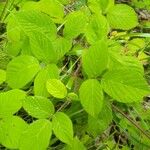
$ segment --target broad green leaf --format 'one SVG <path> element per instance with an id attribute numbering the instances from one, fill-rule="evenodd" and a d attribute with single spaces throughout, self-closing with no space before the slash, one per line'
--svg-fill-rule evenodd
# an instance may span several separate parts
<path id="1" fill-rule="evenodd" d="M 15 58 L 11 61 L 10 62 L 7 67 L 6 76 L 8 85 L 12 88 L 22 88 L 28 83 L 32 80 L 39 70 L 40 68 L 39 63 L 36 58 L 32 57 L 33 56 L 22 55 L 20 56 L 19 56 Z"/>
<path id="2" fill-rule="evenodd" d="M 53 97 L 61 99 L 65 98 L 67 95 L 67 90 L 65 86 L 60 80 L 56 79 L 48 79 L 46 84 L 47 90 Z"/>
<path id="3" fill-rule="evenodd" d="M 108 54 L 107 41 L 102 40 L 98 42 L 97 42 L 88 49 L 87 51 L 83 52 L 82 58 L 82 62 L 83 68 L 86 73 L 88 76 L 89 77 L 95 77 L 100 76 L 103 71 L 107 69 L 108 63 Z"/>
<path id="4" fill-rule="evenodd" d="M 84 33 L 85 28 L 87 21 L 87 16 L 81 11 L 73 11 L 75 12 L 71 12 L 66 18 L 66 20 L 64 30 L 64 37 L 70 39 L 71 39 L 75 38 L 82 33 Z"/>
<path id="5" fill-rule="evenodd" d="M 30 97 L 26 97 L 23 102 L 23 107 L 28 113 L 30 115 L 33 117 L 41 119 L 49 118 L 52 114 L 53 116 L 54 110 L 54 106 L 52 102 L 48 99 L 44 97 L 36 96 L 32 97 L 34 96 L 28 96 Z"/>
<path id="6" fill-rule="evenodd" d="M 95 43 L 95 42 L 100 40 L 106 38 L 108 33 L 109 33 L 109 25 L 105 17 L 104 16 L 99 14 L 100 15 L 94 15 L 90 16 L 90 20 L 89 23 L 86 28 L 85 34 L 87 41 L 91 44 Z"/>
<path id="7" fill-rule="evenodd" d="M 69 117 L 65 114 L 61 112 L 57 112 L 53 117 L 52 122 L 53 129 L 55 136 L 63 142 L 69 145 L 72 145 L 73 137 L 73 126 L 71 121 Z"/>
<path id="8" fill-rule="evenodd" d="M 0 69 L 0 84 L 2 84 L 6 79 L 6 71 Z"/>
<path id="9" fill-rule="evenodd" d="M 0 93 L 0 118 L 2 118 L 12 115 L 18 111 L 22 106 L 22 101 L 25 97 L 26 96 L 25 92 L 17 89 L 13 89 L 15 90 L 12 90 L 5 92 Z"/>
<path id="10" fill-rule="evenodd" d="M 7 53 L 12 56 L 16 56 L 20 53 L 21 49 L 22 42 L 20 41 L 16 41 L 18 42 L 12 41 L 14 42 L 9 41 L 6 46 Z"/>
<path id="11" fill-rule="evenodd" d="M 112 113 L 111 106 L 106 102 L 104 102 L 101 112 L 99 113 L 97 118 L 95 118 L 89 115 L 88 118 L 88 132 L 94 136 L 95 137 L 96 137 L 101 134 L 108 128 L 110 123 L 111 123 L 113 118 Z M 105 101 L 107 100 L 106 98 Z"/>
<path id="12" fill-rule="evenodd" d="M 56 58 L 56 54 L 51 41 L 50 38 L 44 36 L 42 33 L 38 32 L 33 32 L 30 36 L 30 40 L 31 50 L 33 54 L 38 60 L 48 63 L 55 63 L 57 62 Z"/>
<path id="13" fill-rule="evenodd" d="M 20 140 L 19 150 L 46 150 L 49 144 L 50 139 L 52 134 L 52 123 L 49 121 L 45 119 L 40 119 L 36 121 L 29 125 L 27 129 L 23 132 L 22 133 Z"/>
<path id="14" fill-rule="evenodd" d="M 67 4 L 71 3 L 71 0 L 57 0 L 64 5 L 68 5 Z"/>
<path id="15" fill-rule="evenodd" d="M 97 117 L 101 110 L 103 105 L 103 93 L 101 85 L 98 81 L 99 80 L 93 79 L 89 79 L 85 81 L 84 81 L 81 86 L 79 90 L 79 95 L 81 103 L 83 107 L 87 112 L 89 114 L 94 117 Z"/>
<path id="16" fill-rule="evenodd" d="M 102 13 L 101 7 L 100 6 L 98 2 L 98 0 L 88 0 L 87 3 L 88 7 L 91 11 L 93 13 L 98 15 Z"/>
<path id="17" fill-rule="evenodd" d="M 133 8 L 127 5 L 123 4 L 117 4 L 109 10 L 107 16 L 108 22 L 109 20 L 110 26 L 114 29 L 119 29 L 128 30 L 133 28 L 137 26 L 138 25 L 138 21 L 137 16 Z"/>
<path id="18" fill-rule="evenodd" d="M 100 6 L 103 11 L 103 13 L 107 13 L 109 9 L 112 9 L 110 8 L 114 6 L 114 0 L 97 0 L 100 5 Z"/>
<path id="19" fill-rule="evenodd" d="M 143 77 L 143 73 L 139 72 L 133 68 L 121 68 L 119 69 L 115 69 L 107 72 L 103 77 L 102 82 L 102 86 L 105 92 L 114 99 L 120 102 L 127 103 L 138 102 L 142 101 L 143 97 L 150 93 L 150 89 L 149 89 L 148 85 Z"/>
<path id="20" fill-rule="evenodd" d="M 36 56 L 39 60 L 52 63 L 57 63 L 57 61 L 63 57 L 66 53 L 67 52 L 71 49 L 71 42 L 64 38 L 58 38 L 52 42 L 51 41 L 49 38 L 45 38 L 45 36 L 42 36 L 44 35 L 37 32 L 34 33 L 32 33 L 32 35 L 30 37 L 30 41 L 32 53 Z"/>
<path id="21" fill-rule="evenodd" d="M 12 149 L 18 149 L 19 147 L 19 142 L 22 132 L 26 129 L 28 125 L 24 120 L 19 117 L 15 116 L 10 116 L 12 117 L 5 118 L 1 120 L 0 121 L 0 143 L 7 148 Z"/>
<path id="22" fill-rule="evenodd" d="M 15 40 L 16 42 L 15 37 L 16 37 L 15 32 L 16 32 L 18 39 L 17 41 L 21 39 L 20 38 L 19 36 L 21 31 L 23 31 L 26 35 L 30 37 L 30 36 L 33 32 L 37 32 L 42 34 L 45 38 L 50 38 L 48 39 L 54 40 L 56 38 L 56 34 L 57 32 L 55 24 L 54 24 L 49 16 L 40 12 L 32 11 L 19 11 L 18 13 L 14 14 L 11 15 L 10 24 L 8 21 L 8 30 L 7 28 L 8 37 L 11 37 L 11 40 Z M 17 32 L 15 31 L 14 30 L 14 29 L 18 31 Z M 11 25 L 12 23 L 12 27 Z"/>
<path id="23" fill-rule="evenodd" d="M 53 40 L 53 44 L 52 42 L 55 53 L 55 58 L 56 62 L 62 58 L 71 48 L 72 46 L 71 41 L 64 38 L 57 38 L 54 42 Z"/>
<path id="24" fill-rule="evenodd" d="M 117 69 L 121 69 L 125 68 L 126 69 L 130 67 L 131 68 L 137 71 L 142 73 L 144 76 L 144 70 L 143 65 L 136 57 L 130 56 L 125 56 L 121 55 L 118 53 L 113 51 L 109 51 L 110 60 L 109 63 L 109 70 Z M 111 50 L 113 49 L 108 49 Z"/>
<path id="25" fill-rule="evenodd" d="M 42 12 L 49 15 L 53 21 L 57 23 L 61 23 L 63 19 L 64 15 L 64 7 L 59 1 L 55 0 L 41 0 L 37 2 L 30 1 L 25 3 L 22 9 L 25 10 L 34 10 Z"/>
<path id="26" fill-rule="evenodd" d="M 22 38 L 21 52 L 22 55 L 31 55 L 32 56 L 33 55 L 31 50 L 31 46 L 29 37 L 25 35 L 24 36 L 23 40 Z M 31 36 L 30 35 L 30 37 L 31 37 Z"/>
<path id="27" fill-rule="evenodd" d="M 18 23 L 20 27 L 26 34 L 30 36 L 30 32 L 32 34 L 35 30 L 35 32 L 39 32 L 44 35 L 50 39 L 53 40 L 56 38 L 56 32 L 57 32 L 55 24 L 53 23 L 50 17 L 45 14 L 39 12 L 33 11 L 24 11 L 20 12 L 15 16 Z"/>
<path id="28" fill-rule="evenodd" d="M 7 27 L 7 37 L 10 41 L 15 42 L 16 42 L 20 41 L 21 37 L 20 34 L 21 30 L 18 26 L 17 22 L 14 17 L 13 14 L 11 15 L 10 16 L 8 20 Z"/>
<path id="29" fill-rule="evenodd" d="M 86 150 L 86 149 L 81 141 L 76 137 L 73 139 L 73 141 L 71 146 L 69 145 L 64 149 L 66 150 Z"/>
<path id="30" fill-rule="evenodd" d="M 49 64 L 48 66 L 40 70 L 40 72 L 38 74 L 35 78 L 34 83 L 34 94 L 40 96 L 48 97 L 49 95 L 49 94 L 46 88 L 46 82 L 48 79 L 52 79 L 54 78 L 58 79 L 59 77 L 59 71 L 58 67 L 54 64 Z"/>

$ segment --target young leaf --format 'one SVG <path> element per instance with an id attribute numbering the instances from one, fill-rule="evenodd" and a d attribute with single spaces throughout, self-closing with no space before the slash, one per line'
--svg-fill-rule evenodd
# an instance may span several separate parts
<path id="1" fill-rule="evenodd" d="M 28 113 L 30 115 L 33 117 L 41 119 L 49 118 L 54 112 L 54 106 L 52 102 L 48 99 L 43 97 L 37 96 L 30 96 L 25 98 L 23 103 L 23 107 Z"/>
<path id="2" fill-rule="evenodd" d="M 60 80 L 56 79 L 49 79 L 47 82 L 46 86 L 49 93 L 54 97 L 61 99 L 65 98 L 67 95 L 67 90 L 65 86 Z"/>
<path id="3" fill-rule="evenodd" d="M 40 119 L 36 121 L 29 125 L 27 129 L 23 132 L 22 133 L 20 140 L 19 150 L 43 150 L 47 149 L 48 145 L 49 145 L 49 141 L 51 137 L 52 131 L 52 126 L 51 122 L 45 119 Z"/>
<path id="4" fill-rule="evenodd" d="M 15 58 L 11 61 L 9 63 L 7 67 L 6 76 L 7 81 L 8 85 L 12 88 L 22 88 L 28 83 L 32 80 L 39 70 L 40 68 L 39 63 L 36 58 L 32 57 L 33 56 L 22 55 L 20 56 L 19 56 Z"/>
<path id="5" fill-rule="evenodd" d="M 107 37 L 107 35 L 109 32 L 109 25 L 105 17 L 104 16 L 99 14 L 100 15 L 94 15 L 90 16 L 90 21 L 86 28 L 85 35 L 87 39 L 87 41 L 91 44 L 95 43 L 95 42 L 104 38 L 105 37 Z"/>
<path id="6" fill-rule="evenodd" d="M 103 40 L 100 41 L 91 46 L 88 51 L 83 52 L 82 59 L 82 63 L 84 71 L 85 71 L 89 78 L 91 77 L 95 77 L 100 76 L 102 72 L 106 69 L 107 69 L 108 61 L 108 55 L 107 42 Z"/>
<path id="7" fill-rule="evenodd" d="M 36 56 L 39 60 L 52 63 L 57 63 L 57 61 L 63 57 L 66 53 L 67 52 L 70 50 L 71 46 L 72 46 L 70 41 L 64 38 L 57 38 L 55 41 L 51 42 L 52 41 L 48 38 L 45 38 L 45 36 L 42 36 L 44 35 L 37 32 L 33 33 L 32 34 L 30 37 L 30 41 L 32 53 Z"/>
<path id="8" fill-rule="evenodd" d="M 0 84 L 2 84 L 6 79 L 6 72 L 5 71 L 0 69 Z"/>
<path id="9" fill-rule="evenodd" d="M 100 112 L 102 108 L 103 102 L 103 93 L 101 85 L 98 81 L 99 80 L 93 79 L 89 79 L 85 81 L 84 81 L 81 86 L 79 90 L 79 95 L 81 103 L 83 107 L 91 116 L 96 117 L 97 117 L 97 116 Z"/>
<path id="10" fill-rule="evenodd" d="M 121 68 L 119 69 L 115 69 L 107 72 L 104 76 L 102 80 L 102 86 L 105 92 L 109 95 L 114 99 L 120 102 L 127 103 L 137 102 L 142 101 L 143 97 L 150 93 L 148 85 L 143 77 L 143 74 L 142 74 L 134 69 Z"/>
<path id="11" fill-rule="evenodd" d="M 47 67 L 41 70 L 40 71 L 36 77 L 35 76 L 34 85 L 34 94 L 40 96 L 48 97 L 49 95 L 49 94 L 46 88 L 46 81 L 49 79 L 55 79 L 53 78 L 58 79 L 59 77 L 59 71 L 58 67 L 54 64 L 49 64 Z"/>
<path id="12" fill-rule="evenodd" d="M 52 124 L 54 133 L 58 139 L 59 139 L 63 142 L 69 145 L 72 145 L 73 137 L 73 126 L 71 121 L 69 117 L 65 114 L 61 112 L 57 112 L 54 116 L 52 120 Z"/>
<path id="13" fill-rule="evenodd" d="M 8 116 L 12 115 L 18 111 L 22 106 L 22 101 L 25 97 L 26 96 L 25 92 L 17 89 L 13 89 L 15 90 L 11 90 L 6 92 L 0 93 L 0 118 L 8 117 Z"/>
<path id="14" fill-rule="evenodd" d="M 24 120 L 19 117 L 15 116 L 10 116 L 12 117 L 5 118 L 1 120 L 0 121 L 0 143 L 7 148 L 12 149 L 18 149 L 19 147 L 19 141 L 22 133 L 28 126 L 28 125 Z"/>
<path id="15" fill-rule="evenodd" d="M 115 29 L 119 29 L 128 30 L 133 28 L 137 26 L 138 25 L 138 21 L 137 16 L 133 8 L 127 5 L 123 4 L 116 4 L 115 6 L 110 9 L 107 15 L 107 18 L 109 22 L 111 27 Z"/>
<path id="16" fill-rule="evenodd" d="M 66 17 L 66 21 L 64 31 L 64 37 L 70 39 L 76 38 L 77 36 L 84 32 L 85 27 L 87 22 L 87 17 L 83 12 L 79 11 L 75 11 L 71 13 Z"/>

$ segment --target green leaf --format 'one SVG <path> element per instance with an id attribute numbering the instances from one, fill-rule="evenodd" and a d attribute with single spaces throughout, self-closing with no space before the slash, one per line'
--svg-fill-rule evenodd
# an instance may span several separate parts
<path id="1" fill-rule="evenodd" d="M 11 117 L 0 120 L 0 143 L 7 148 L 12 149 L 18 149 L 19 147 L 19 142 L 22 132 L 26 129 L 28 125 L 24 120 L 19 117 L 15 116 L 11 116 Z"/>
<path id="2" fill-rule="evenodd" d="M 63 19 L 64 15 L 64 7 L 59 1 L 55 0 L 41 0 L 37 2 L 30 1 L 25 3 L 22 9 L 25 10 L 34 10 L 42 12 L 49 15 L 53 21 L 57 23 L 61 23 Z"/>
<path id="3" fill-rule="evenodd" d="M 0 84 L 2 84 L 6 79 L 6 72 L 4 70 L 0 69 Z"/>
<path id="4" fill-rule="evenodd" d="M 54 78 L 58 79 L 59 77 L 59 71 L 58 67 L 54 64 L 49 64 L 49 65 L 41 70 L 40 71 L 36 77 L 35 76 L 34 85 L 34 94 L 40 96 L 48 97 L 49 95 L 49 94 L 46 88 L 46 82 L 48 79 L 52 79 Z"/>
<path id="5" fill-rule="evenodd" d="M 53 116 L 53 114 L 55 110 L 54 111 L 54 106 L 52 102 L 48 99 L 44 97 L 36 96 L 32 97 L 34 96 L 30 96 L 25 98 L 23 103 L 23 107 L 28 113 L 30 115 L 33 117 L 41 119 L 49 118 L 52 114 Z"/>
<path id="6" fill-rule="evenodd" d="M 18 111 L 22 106 L 22 99 L 24 99 L 26 95 L 25 92 L 17 89 L 13 89 L 15 90 L 11 90 L 6 92 L 0 93 L 0 118 L 2 118 L 12 115 Z"/>
<path id="7" fill-rule="evenodd" d="M 88 7 L 91 11 L 93 13 L 98 15 L 102 13 L 101 7 L 100 6 L 97 0 L 88 0 L 87 3 Z"/>
<path id="8" fill-rule="evenodd" d="M 82 33 L 84 33 L 85 28 L 87 21 L 87 17 L 83 12 L 79 11 L 75 11 L 70 13 L 69 14 L 66 18 L 66 21 L 64 31 L 64 37 L 70 39 L 71 39 L 75 38 Z"/>
<path id="9" fill-rule="evenodd" d="M 100 15 L 94 15 L 90 16 L 90 20 L 89 23 L 86 28 L 85 35 L 87 39 L 87 41 L 91 44 L 95 43 L 95 42 L 104 38 L 105 37 L 107 37 L 107 35 L 109 32 L 109 25 L 105 17 L 104 16 L 99 14 Z"/>
<path id="10" fill-rule="evenodd" d="M 10 41 L 15 42 L 16 42 L 20 41 L 21 37 L 20 35 L 21 29 L 19 28 L 17 23 L 14 17 L 13 18 L 13 14 L 11 15 L 10 16 L 8 20 L 7 27 L 7 37 Z"/>
<path id="11" fill-rule="evenodd" d="M 89 79 L 85 81 L 84 81 L 81 86 L 79 90 L 79 95 L 81 103 L 83 107 L 87 112 L 89 114 L 94 117 L 98 117 L 97 116 L 100 112 L 102 108 L 103 102 L 103 93 L 101 85 L 98 81 L 99 80 L 93 79 Z"/>
<path id="12" fill-rule="evenodd" d="M 108 102 L 104 102 L 101 112 L 99 113 L 97 118 L 95 118 L 89 115 L 88 118 L 88 132 L 94 136 L 95 137 L 96 137 L 101 134 L 108 128 L 110 123 L 111 123 L 113 118 L 112 114 L 112 110 L 111 107 Z M 104 100 L 107 101 L 107 99 Z"/>
<path id="13" fill-rule="evenodd" d="M 65 98 L 67 95 L 67 90 L 65 86 L 60 80 L 56 79 L 49 79 L 48 81 L 47 79 L 47 83 L 46 86 L 48 91 L 53 97 L 61 99 Z"/>
<path id="14" fill-rule="evenodd" d="M 73 140 L 71 147 L 70 145 L 67 146 L 65 150 L 86 150 L 86 149 L 81 141 L 80 141 L 76 136 Z"/>
<path id="15" fill-rule="evenodd" d="M 113 52 L 109 52 L 110 56 L 109 66 L 109 70 L 113 70 L 114 68 L 117 69 L 124 69 L 122 68 L 128 69 L 129 67 L 143 74 L 144 76 L 144 69 L 142 63 L 138 61 L 138 59 L 132 56 L 124 56 L 117 54 Z"/>
<path id="16" fill-rule="evenodd" d="M 32 53 L 36 56 L 39 60 L 44 61 L 48 63 L 50 62 L 51 63 L 57 63 L 57 61 L 63 57 L 66 53 L 67 52 L 71 49 L 71 42 L 64 38 L 58 38 L 52 42 L 50 42 L 52 41 L 48 38 L 37 32 L 33 33 L 32 34 L 30 37 L 30 41 Z"/>
<path id="17" fill-rule="evenodd" d="M 56 54 L 51 41 L 49 37 L 47 37 L 44 35 L 42 34 L 44 33 L 37 32 L 33 32 L 30 37 L 30 40 L 31 50 L 33 54 L 38 60 L 48 63 L 55 63 L 57 62 L 56 58 Z"/>
<path id="18" fill-rule="evenodd" d="M 137 16 L 133 8 L 127 5 L 123 4 L 116 4 L 115 6 L 110 9 L 107 15 L 107 18 L 110 24 L 110 26 L 114 29 L 119 29 L 128 30 L 133 28 L 137 26 L 138 25 L 138 21 Z"/>
<path id="19" fill-rule="evenodd" d="M 33 56 L 22 55 L 20 56 L 19 56 L 15 58 L 11 61 L 9 63 L 7 67 L 6 76 L 8 85 L 12 88 L 22 88 L 28 83 L 32 80 L 39 70 L 40 68 L 39 63 L 36 58 L 32 57 Z"/>
<path id="20" fill-rule="evenodd" d="M 43 13 L 38 12 L 34 11 L 21 11 L 23 12 L 19 12 L 16 16 L 16 18 L 20 27 L 26 34 L 30 36 L 30 32 L 32 34 L 35 30 L 35 32 L 39 32 L 44 35 L 52 40 L 53 40 L 57 37 L 56 36 L 57 31 L 56 26 L 52 21 L 50 17 Z"/>
<path id="21" fill-rule="evenodd" d="M 61 112 L 58 112 L 53 116 L 52 123 L 54 133 L 58 139 L 59 139 L 63 142 L 69 145 L 71 145 L 73 140 L 73 126 L 71 121 L 69 117 L 65 114 Z"/>
<path id="22" fill-rule="evenodd" d="M 40 119 L 36 121 L 29 125 L 27 129 L 23 132 L 21 137 L 20 140 L 19 150 L 44 150 L 48 148 L 46 147 L 48 147 L 52 132 L 52 126 L 51 122 L 45 119 Z"/>
<path id="23" fill-rule="evenodd" d="M 18 13 L 14 14 L 13 13 L 10 20 L 10 24 L 8 21 L 8 29 L 7 31 L 10 38 L 11 36 L 11 40 L 15 40 L 16 36 L 14 32 L 15 32 L 14 29 L 17 30 L 17 34 L 18 40 L 16 41 L 20 40 L 20 38 L 19 36 L 21 31 L 23 31 L 26 35 L 30 37 L 30 36 L 33 32 L 37 32 L 41 34 L 46 38 L 53 40 L 56 38 L 57 28 L 56 30 L 56 25 L 52 22 L 51 18 L 47 15 L 39 12 L 33 11 L 19 11 Z M 11 27 L 11 24 L 15 24 L 13 25 Z"/>
<path id="24" fill-rule="evenodd" d="M 64 5 L 68 5 L 67 4 L 71 3 L 71 0 L 57 0 Z"/>
<path id="25" fill-rule="evenodd" d="M 68 93 L 67 97 L 71 100 L 74 101 L 78 101 L 79 99 L 79 98 L 77 94 L 73 92 L 69 93 Z"/>
<path id="26" fill-rule="evenodd" d="M 72 46 L 71 41 L 64 38 L 57 38 L 54 42 L 53 40 L 53 44 L 52 42 L 55 53 L 56 57 L 55 55 L 55 60 L 56 62 L 62 58 L 71 48 Z"/>
<path id="27" fill-rule="evenodd" d="M 84 70 L 88 76 L 89 77 L 95 77 L 100 76 L 103 71 L 107 69 L 108 61 L 108 54 L 107 41 L 102 40 L 98 42 L 91 46 L 87 51 L 83 52 L 82 59 L 82 65 Z"/>
<path id="28" fill-rule="evenodd" d="M 22 42 L 21 41 L 13 42 L 15 41 L 11 42 L 9 41 L 6 46 L 8 47 L 6 47 L 7 51 L 7 52 L 9 55 L 16 56 L 20 53 L 21 49 Z"/>
<path id="29" fill-rule="evenodd" d="M 109 9 L 111 9 L 114 5 L 114 0 L 98 0 L 99 3 L 101 8 L 103 11 L 103 13 L 107 13 Z"/>
<path id="30" fill-rule="evenodd" d="M 115 69 L 107 72 L 104 76 L 102 80 L 102 86 L 105 92 L 114 99 L 120 102 L 127 103 L 138 102 L 142 101 L 143 97 L 150 93 L 148 85 L 143 77 L 143 74 L 142 74 L 134 69 L 130 68 L 122 68 L 118 69 Z"/>

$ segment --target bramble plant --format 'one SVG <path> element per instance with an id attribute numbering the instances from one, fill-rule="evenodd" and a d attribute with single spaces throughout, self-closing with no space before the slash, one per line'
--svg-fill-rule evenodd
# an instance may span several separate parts
<path id="1" fill-rule="evenodd" d="M 132 149 L 136 149 L 150 150 L 150 113 L 148 97 L 150 93 L 150 89 L 148 84 L 149 76 L 149 50 L 150 34 L 144 32 L 145 27 L 149 29 L 149 24 L 138 20 L 138 16 L 134 9 L 139 3 L 133 0 L 131 4 L 118 3 L 113 0 L 82 0 L 78 1 L 68 0 L 41 0 L 37 1 L 21 0 L 8 0 L 0 3 L 0 44 L 1 48 L 0 53 L 0 139 L 1 149 L 38 150 L 44 150 L 49 149 L 56 150 L 60 149 L 67 150 L 84 150 L 89 149 L 93 150 Z M 143 6 L 146 2 L 150 2 L 145 0 Z"/>

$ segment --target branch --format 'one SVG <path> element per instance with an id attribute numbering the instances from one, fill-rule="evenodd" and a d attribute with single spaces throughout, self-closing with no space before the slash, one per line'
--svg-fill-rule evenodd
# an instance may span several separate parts
<path id="1" fill-rule="evenodd" d="M 116 111 L 118 112 L 123 116 L 129 121 L 139 130 L 149 139 L 150 139 L 150 135 L 143 129 L 133 120 L 127 116 L 124 112 L 114 105 L 112 103 L 112 108 Z"/>

